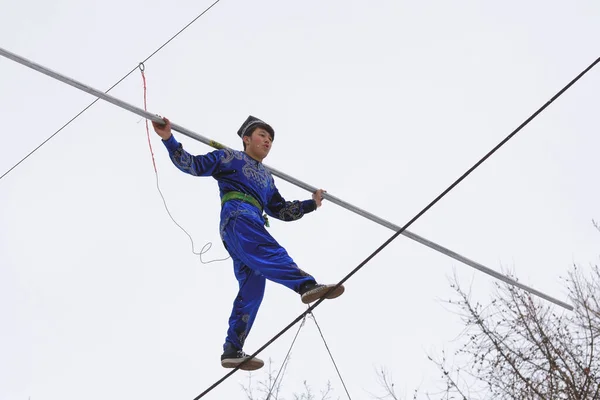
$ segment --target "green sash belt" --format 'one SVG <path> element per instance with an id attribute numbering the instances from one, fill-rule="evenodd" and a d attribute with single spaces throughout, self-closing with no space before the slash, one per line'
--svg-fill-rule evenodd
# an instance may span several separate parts
<path id="1" fill-rule="evenodd" d="M 232 191 L 225 193 L 222 198 L 221 203 L 222 205 L 226 202 L 230 200 L 241 200 L 245 202 L 249 203 L 253 205 L 259 209 L 262 213 L 262 207 L 258 201 L 253 197 L 247 194 L 235 191 Z"/>
<path id="2" fill-rule="evenodd" d="M 255 198 L 247 194 L 235 191 L 231 191 L 224 194 L 221 200 L 222 206 L 226 202 L 230 200 L 241 200 L 248 203 L 253 205 L 259 209 L 262 214 L 263 210 L 261 204 Z M 268 218 L 264 213 L 263 218 L 265 222 L 265 226 L 269 227 L 270 226 Z"/>

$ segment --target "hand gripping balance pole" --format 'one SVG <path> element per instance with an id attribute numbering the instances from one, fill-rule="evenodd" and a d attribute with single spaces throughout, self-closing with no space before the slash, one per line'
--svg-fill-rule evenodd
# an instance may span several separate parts
<path id="1" fill-rule="evenodd" d="M 0 47 L 0 55 L 39 72 L 90 94 L 154 122 L 163 123 L 162 119 L 156 115 L 122 101 L 105 93 L 49 69 Z M 401 234 L 415 241 L 500 280 L 511 285 L 518 287 L 528 292 L 569 310 L 573 310 L 572 306 L 515 280 L 429 240 L 405 229 Z M 326 192 L 324 198 L 344 208 L 392 230 L 398 232 L 401 227 L 346 202 Z M 213 140 L 208 139 L 179 125 L 172 123 L 172 129 L 184 135 L 217 149 L 228 148 Z M 274 175 L 312 193 L 318 189 L 287 174 L 265 165 Z"/>

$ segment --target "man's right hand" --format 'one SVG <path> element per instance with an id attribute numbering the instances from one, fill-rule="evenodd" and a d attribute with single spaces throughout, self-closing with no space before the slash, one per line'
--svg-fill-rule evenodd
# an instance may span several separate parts
<path id="1" fill-rule="evenodd" d="M 169 120 L 167 118 L 163 117 L 163 121 L 166 123 L 162 124 L 152 121 L 152 124 L 155 131 L 162 139 L 163 140 L 167 140 L 172 136 L 171 129 L 171 124 Z"/>

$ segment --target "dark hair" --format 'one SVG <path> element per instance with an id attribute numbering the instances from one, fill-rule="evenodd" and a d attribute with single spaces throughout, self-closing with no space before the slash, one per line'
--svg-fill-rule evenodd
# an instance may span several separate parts
<path id="1" fill-rule="evenodd" d="M 246 147 L 246 143 L 243 140 L 243 138 L 247 136 L 251 137 L 254 132 L 257 129 L 253 129 L 250 133 L 245 135 L 242 137 L 243 149 L 245 152 L 247 145 Z"/>

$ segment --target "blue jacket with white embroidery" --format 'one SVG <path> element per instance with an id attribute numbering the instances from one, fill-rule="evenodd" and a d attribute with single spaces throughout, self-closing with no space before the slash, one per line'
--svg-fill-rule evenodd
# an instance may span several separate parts
<path id="1" fill-rule="evenodd" d="M 316 210 L 316 203 L 313 199 L 302 201 L 286 201 L 281 195 L 276 187 L 272 176 L 262 163 L 248 156 L 245 152 L 229 149 L 216 150 L 203 155 L 190 155 L 172 135 L 169 139 L 163 142 L 169 153 L 170 159 L 179 170 L 194 176 L 212 176 L 218 183 L 221 199 L 226 192 L 235 191 L 247 194 L 258 200 L 266 214 L 275 218 L 285 221 L 299 220 L 305 214 Z"/>

